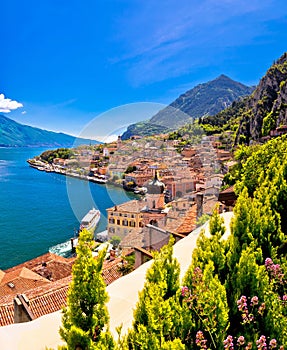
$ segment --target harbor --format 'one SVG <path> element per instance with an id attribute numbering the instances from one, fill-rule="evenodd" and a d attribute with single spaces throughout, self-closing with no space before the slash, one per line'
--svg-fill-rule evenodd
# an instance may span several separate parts
<path id="1" fill-rule="evenodd" d="M 93 176 L 82 174 L 77 173 L 63 168 L 63 167 L 52 164 L 46 163 L 39 160 L 32 159 L 28 159 L 27 162 L 29 166 L 40 171 L 46 172 L 49 173 L 54 173 L 82 180 L 87 181 L 93 182 L 99 184 L 106 184 L 109 182 L 108 181 L 107 177 L 103 175 Z"/>

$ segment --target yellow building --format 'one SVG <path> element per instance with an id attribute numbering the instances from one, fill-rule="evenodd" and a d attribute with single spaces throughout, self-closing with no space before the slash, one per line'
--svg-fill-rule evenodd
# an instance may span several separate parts
<path id="1" fill-rule="evenodd" d="M 108 234 L 110 238 L 114 235 L 120 236 L 122 238 L 124 237 L 136 229 L 140 228 L 144 226 L 143 221 L 143 215 L 141 211 L 145 205 L 144 201 L 138 200 L 134 200 L 115 206 L 111 208 L 107 209 L 108 219 Z"/>
<path id="2" fill-rule="evenodd" d="M 123 238 L 131 233 L 135 232 L 147 224 L 159 225 L 163 225 L 165 220 L 166 214 L 164 211 L 165 204 L 164 199 L 164 195 L 165 185 L 158 180 L 157 173 L 154 178 L 147 185 L 147 189 L 148 191 L 144 200 L 133 200 L 107 209 L 108 221 L 108 235 L 110 239 L 114 234 L 122 238 Z"/>

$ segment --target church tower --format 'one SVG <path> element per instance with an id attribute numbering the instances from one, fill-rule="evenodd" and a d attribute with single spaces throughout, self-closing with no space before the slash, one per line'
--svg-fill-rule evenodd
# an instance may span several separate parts
<path id="1" fill-rule="evenodd" d="M 154 177 L 152 180 L 148 182 L 147 187 L 146 202 L 147 200 L 147 210 L 150 211 L 160 211 L 164 209 L 165 203 L 164 199 L 165 197 L 164 193 L 165 189 L 165 186 L 163 182 L 159 181 L 157 172 L 156 172 Z"/>
<path id="2" fill-rule="evenodd" d="M 117 141 L 117 149 L 120 149 L 122 146 L 122 140 L 120 135 L 119 134 Z"/>

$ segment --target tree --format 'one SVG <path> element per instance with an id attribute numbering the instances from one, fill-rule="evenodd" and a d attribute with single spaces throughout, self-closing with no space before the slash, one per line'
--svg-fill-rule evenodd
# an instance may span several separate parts
<path id="1" fill-rule="evenodd" d="M 113 340 L 108 330 L 103 331 L 108 324 L 109 318 L 107 309 L 105 304 L 108 299 L 104 281 L 101 272 L 104 259 L 106 252 L 105 250 L 100 251 L 96 260 L 92 255 L 92 250 L 94 243 L 92 233 L 84 229 L 80 234 L 78 244 L 76 249 L 77 257 L 73 266 L 72 275 L 72 281 L 68 291 L 67 302 L 67 307 L 63 309 L 62 326 L 60 329 L 60 334 L 67 344 L 67 349 L 74 349 L 78 348 L 83 350 L 90 349 L 113 349 L 114 345 Z"/>
<path id="2" fill-rule="evenodd" d="M 197 240 L 197 245 L 193 252 L 192 259 L 192 264 L 189 268 L 192 276 L 192 271 L 197 267 L 203 270 L 206 264 L 210 261 L 212 261 L 214 265 L 214 273 L 218 275 L 221 283 L 225 283 L 226 273 L 226 253 L 227 247 L 226 243 L 222 238 L 225 232 L 224 219 L 218 214 L 218 206 L 214 210 L 209 222 L 209 231 L 210 235 L 208 238 L 202 230 Z"/>
<path id="3" fill-rule="evenodd" d="M 186 303 L 186 308 L 183 308 L 185 315 L 185 319 L 193 319 L 193 324 L 186 325 L 184 322 L 185 334 L 189 336 L 184 339 L 184 342 L 188 349 L 193 349 L 197 343 L 197 334 L 200 330 L 206 335 L 206 339 L 211 349 L 218 349 L 222 348 L 222 344 L 227 330 L 229 326 L 229 320 L 228 316 L 229 310 L 227 302 L 227 297 L 225 288 L 220 282 L 217 275 L 214 276 L 214 266 L 212 260 L 206 264 L 203 270 L 198 267 L 188 271 L 184 279 L 185 286 L 182 289 L 183 303 Z"/>
<path id="4" fill-rule="evenodd" d="M 203 215 L 199 217 L 196 223 L 196 224 L 198 227 L 203 225 L 204 224 L 210 219 L 210 215 L 206 214 L 203 214 Z"/>
<path id="5" fill-rule="evenodd" d="M 169 244 L 163 247 L 160 253 L 155 253 L 153 265 L 148 269 L 146 276 L 146 281 L 143 289 L 139 294 L 139 299 L 134 314 L 134 320 L 132 329 L 128 333 L 127 340 L 130 349 L 181 349 L 183 348 L 179 338 L 181 334 L 183 325 L 182 312 L 179 300 L 179 264 L 172 256 L 174 239 L 171 238 Z"/>
<path id="6" fill-rule="evenodd" d="M 118 247 L 118 246 L 121 241 L 121 237 L 120 237 L 116 235 L 115 235 L 111 237 L 111 241 L 110 242 L 114 247 Z"/>

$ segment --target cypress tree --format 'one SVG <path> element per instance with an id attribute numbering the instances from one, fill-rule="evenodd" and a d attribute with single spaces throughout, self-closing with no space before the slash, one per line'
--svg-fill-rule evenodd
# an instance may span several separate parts
<path id="1" fill-rule="evenodd" d="M 218 276 L 214 274 L 214 266 L 212 261 L 208 262 L 202 271 L 198 266 L 192 271 L 190 268 L 185 277 L 184 282 L 185 285 L 182 291 L 183 301 L 186 305 L 184 312 L 193 320 L 193 324 L 190 326 L 190 337 L 185 339 L 185 343 L 188 349 L 193 349 L 197 343 L 196 338 L 197 334 L 199 331 L 204 333 L 208 344 L 211 349 L 217 349 L 222 348 L 223 341 L 226 335 L 227 330 L 229 326 L 229 320 L 228 315 L 229 311 L 225 287 L 220 282 Z M 186 329 L 184 334 L 187 334 Z M 185 328 L 187 325 L 183 324 Z"/>
<path id="2" fill-rule="evenodd" d="M 179 286 L 179 275 L 180 271 L 178 262 L 172 256 L 173 247 L 174 240 L 171 238 L 168 245 L 164 246 L 159 253 L 155 253 L 154 258 L 154 262 L 147 272 L 146 277 L 146 281 L 143 289 L 139 294 L 139 300 L 135 309 L 133 326 L 129 331 L 127 337 L 127 341 L 129 349 L 183 349 L 180 339 L 183 325 L 182 312 L 179 300 L 180 291 Z"/>
<path id="3" fill-rule="evenodd" d="M 84 350 L 89 349 L 114 349 L 114 344 L 112 338 L 108 330 L 105 330 L 108 324 L 109 318 L 106 304 L 108 297 L 105 284 L 101 273 L 102 267 L 106 252 L 105 250 L 101 251 L 95 260 L 92 255 L 92 250 L 94 243 L 92 234 L 87 230 L 83 230 L 80 234 L 78 244 L 76 249 L 77 257 L 73 266 L 72 275 L 72 281 L 68 291 L 67 302 L 67 307 L 63 309 L 62 326 L 60 329 L 60 334 L 67 344 L 67 349 L 80 349 Z"/>
<path id="4" fill-rule="evenodd" d="M 227 244 L 222 238 L 225 232 L 224 219 L 218 214 L 218 209 L 216 206 L 209 221 L 209 231 L 210 235 L 208 238 L 205 234 L 203 230 L 198 237 L 196 247 L 193 252 L 192 259 L 192 264 L 189 269 L 191 272 L 190 276 L 192 276 L 192 271 L 197 267 L 203 270 L 206 264 L 210 261 L 212 261 L 214 265 L 214 274 L 218 275 L 221 282 L 224 283 L 226 276 L 226 262 Z"/>

